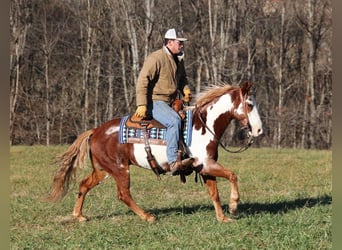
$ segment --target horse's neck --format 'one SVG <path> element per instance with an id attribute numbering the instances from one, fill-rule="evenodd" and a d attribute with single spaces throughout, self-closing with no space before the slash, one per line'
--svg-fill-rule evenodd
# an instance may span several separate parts
<path id="1" fill-rule="evenodd" d="M 210 116 L 207 122 L 207 126 L 214 132 L 216 138 L 219 139 L 221 138 L 224 132 L 231 121 L 230 115 L 227 113 L 223 114 L 222 112 L 221 116 L 217 116 L 215 120 L 214 118 L 214 122 L 212 118 L 211 120 Z"/>
<path id="2" fill-rule="evenodd" d="M 207 128 L 209 128 L 210 129 L 213 134 L 214 132 L 216 139 L 220 139 L 232 119 L 232 117 L 229 111 L 233 108 L 233 105 L 231 101 L 230 95 L 227 94 L 222 96 L 214 103 L 207 106 L 204 113 L 206 113 L 206 117 L 205 121 Z"/>

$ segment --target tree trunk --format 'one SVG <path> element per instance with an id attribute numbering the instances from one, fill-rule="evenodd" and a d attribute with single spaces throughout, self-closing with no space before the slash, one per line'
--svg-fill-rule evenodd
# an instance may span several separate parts
<path id="1" fill-rule="evenodd" d="M 14 57 L 11 53 L 10 62 L 10 100 L 10 136 L 10 144 L 12 144 L 14 124 L 16 117 L 16 109 L 19 96 L 19 91 L 21 72 L 21 66 L 22 58 L 26 44 L 27 32 L 32 23 L 28 22 L 28 18 L 31 14 L 30 13 L 29 3 L 24 4 L 19 0 L 13 0 L 11 5 L 10 14 L 10 25 L 12 28 L 11 34 L 13 35 L 14 45 Z"/>
<path id="2" fill-rule="evenodd" d="M 180 27 L 183 27 L 183 17 L 182 4 L 182 0 L 178 0 L 179 14 L 179 19 Z"/>
<path id="3" fill-rule="evenodd" d="M 47 21 L 48 23 L 46 10 L 45 8 L 44 12 L 44 16 L 42 21 L 43 27 L 44 42 L 42 48 L 43 46 L 44 60 L 44 69 L 45 91 L 45 109 L 46 115 L 45 113 L 46 119 L 46 146 L 50 146 L 50 130 L 51 122 L 50 101 L 51 103 L 50 96 L 50 88 L 49 69 L 50 57 L 54 46 L 56 42 L 58 39 L 58 34 L 53 34 L 57 36 L 53 38 L 49 38 L 49 35 L 53 35 L 48 33 Z"/>
<path id="4" fill-rule="evenodd" d="M 45 58 L 45 64 L 44 62 L 45 70 L 45 99 L 46 117 L 46 146 L 49 146 L 50 142 L 50 122 L 51 118 L 50 109 L 50 103 L 49 105 L 50 99 L 49 92 L 50 92 L 49 73 L 49 55 L 46 51 Z"/>
<path id="5" fill-rule="evenodd" d="M 154 0 L 145 0 L 146 13 L 145 32 L 145 44 L 144 55 L 144 59 L 147 57 L 150 52 L 149 50 L 149 46 L 152 33 L 153 27 L 154 16 L 152 11 L 154 8 Z"/>
<path id="6" fill-rule="evenodd" d="M 122 77 L 122 81 L 124 92 L 124 97 L 127 109 L 129 109 L 129 94 L 127 84 L 126 68 L 125 67 L 126 63 L 125 54 L 125 50 L 122 46 L 120 50 L 121 60 Z"/>
<path id="7" fill-rule="evenodd" d="M 60 109 L 60 113 L 59 128 L 58 127 L 59 133 L 59 144 L 63 144 L 62 139 L 63 141 L 63 136 L 62 138 L 63 133 L 63 129 L 64 113 L 65 109 L 63 108 L 67 103 L 68 102 L 64 102 L 64 97 L 66 96 L 65 91 L 65 85 L 63 80 L 62 83 L 62 87 L 60 97 L 61 95 L 61 100 L 60 105 L 61 105 Z"/>
<path id="8" fill-rule="evenodd" d="M 231 18 L 230 24 L 232 32 L 231 40 L 231 44 L 234 45 L 230 47 L 230 52 L 232 55 L 231 74 L 231 79 L 232 83 L 237 83 L 239 79 L 238 76 L 238 69 L 239 61 L 238 52 L 238 48 L 237 44 L 238 44 L 240 37 L 239 39 L 238 24 L 238 13 L 237 15 L 238 10 L 237 7 L 238 5 L 233 3 L 233 5 L 230 9 L 229 13 Z"/>
<path id="9" fill-rule="evenodd" d="M 86 30 L 87 34 L 86 39 L 86 47 L 85 51 L 82 51 L 82 61 L 83 65 L 82 82 L 82 90 L 83 94 L 82 101 L 83 101 L 82 106 L 82 127 L 83 131 L 87 130 L 88 128 L 88 119 L 89 113 L 88 115 L 89 107 L 89 86 L 90 70 L 90 66 L 93 54 L 93 37 L 94 33 L 91 24 L 92 24 L 91 15 L 91 8 L 90 0 L 87 0 L 87 15 Z M 82 28 L 82 22 L 81 24 L 81 30 Z M 81 38 L 83 41 L 82 37 Z"/>
<path id="10" fill-rule="evenodd" d="M 95 70 L 95 92 L 94 109 L 94 127 L 97 127 L 98 125 L 98 113 L 99 95 L 100 75 L 101 71 L 101 55 L 100 48 L 98 48 L 98 55 L 97 62 Z"/>
<path id="11" fill-rule="evenodd" d="M 115 76 L 114 63 L 113 61 L 115 57 L 115 51 L 114 46 L 110 45 L 109 53 L 107 57 L 108 63 L 108 71 L 107 75 L 108 83 L 107 102 L 106 109 L 106 119 L 109 120 L 113 118 L 114 116 L 114 80 Z M 119 9 L 119 4 L 116 2 L 109 0 L 106 1 L 110 9 L 110 32 L 114 34 L 119 30 L 116 20 L 116 13 Z M 120 51 L 122 46 L 122 42 L 121 40 L 118 44 Z"/>
<path id="12" fill-rule="evenodd" d="M 277 142 L 276 144 L 278 149 L 281 148 L 282 127 L 283 113 L 282 115 L 283 105 L 283 68 L 284 48 L 284 32 L 285 12 L 285 8 L 284 4 L 282 4 L 281 15 L 281 30 L 279 39 L 280 41 L 279 53 L 278 70 L 278 112 L 277 133 Z"/>
<path id="13" fill-rule="evenodd" d="M 226 62 L 227 52 L 228 37 L 229 37 L 228 33 L 229 29 L 229 25 L 228 20 L 224 19 L 221 21 L 220 28 L 220 45 L 221 53 L 219 53 L 219 59 L 218 66 L 218 70 L 220 74 L 224 71 L 224 67 Z"/>
<path id="14" fill-rule="evenodd" d="M 314 24 L 313 16 L 314 14 L 314 6 L 312 2 L 312 0 L 308 0 L 308 15 L 309 29 L 310 33 L 307 38 L 309 49 L 308 82 L 309 93 L 310 97 L 306 99 L 310 100 L 308 104 L 309 110 L 310 108 L 309 117 L 309 144 L 310 142 L 309 148 L 314 148 L 315 146 L 315 140 L 314 136 L 315 132 L 316 114 L 315 101 L 315 93 L 314 89 L 315 85 L 315 65 L 316 57 L 315 38 L 313 34 Z"/>
<path id="15" fill-rule="evenodd" d="M 211 46 L 210 47 L 211 62 L 212 78 L 213 84 L 217 85 L 218 81 L 218 77 L 217 62 L 216 56 L 217 58 L 216 51 L 216 46 L 215 42 L 217 27 L 217 13 L 218 7 L 217 0 L 213 0 L 214 2 L 214 10 L 212 10 L 212 5 L 211 0 L 208 0 L 208 6 L 209 26 L 209 34 Z"/>
<path id="16" fill-rule="evenodd" d="M 134 18 L 133 18 L 131 13 L 133 13 L 132 5 L 133 5 L 131 1 L 123 0 L 122 1 L 122 3 L 124 7 L 124 14 L 126 19 L 126 23 L 127 33 L 129 38 L 132 55 L 132 77 L 133 83 L 134 85 L 137 81 L 138 76 L 139 72 L 139 50 L 137 38 L 137 32 L 134 23 Z M 124 87 L 125 95 L 129 96 L 131 94 L 126 85 L 126 89 Z M 126 102 L 126 109 L 129 110 L 131 109 L 130 102 Z M 121 66 L 126 67 L 126 64 Z"/>

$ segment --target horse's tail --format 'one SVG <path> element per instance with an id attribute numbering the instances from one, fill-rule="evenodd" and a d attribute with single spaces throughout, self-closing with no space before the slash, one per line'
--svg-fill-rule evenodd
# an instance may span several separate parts
<path id="1" fill-rule="evenodd" d="M 56 159 L 59 163 L 60 167 L 57 171 L 54 177 L 51 191 L 45 201 L 56 201 L 62 199 L 67 193 L 69 186 L 70 181 L 75 179 L 75 175 L 77 166 L 84 166 L 85 158 L 87 151 L 88 140 L 93 133 L 95 129 L 91 129 L 81 134 L 80 134 L 70 147 L 62 154 Z"/>

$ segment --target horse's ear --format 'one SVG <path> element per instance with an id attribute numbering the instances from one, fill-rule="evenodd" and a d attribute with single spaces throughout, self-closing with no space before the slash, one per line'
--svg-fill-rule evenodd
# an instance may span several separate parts
<path id="1" fill-rule="evenodd" d="M 251 82 L 245 82 L 241 88 L 242 92 L 243 95 L 248 94 L 250 90 L 253 85 L 253 83 Z"/>

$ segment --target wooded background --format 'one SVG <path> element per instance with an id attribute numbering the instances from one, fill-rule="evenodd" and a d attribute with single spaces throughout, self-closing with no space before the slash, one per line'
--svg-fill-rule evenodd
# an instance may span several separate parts
<path id="1" fill-rule="evenodd" d="M 181 29 L 189 40 L 185 44 L 185 63 L 188 77 L 193 93 L 201 92 L 205 86 L 217 84 L 222 81 L 236 86 L 249 79 L 254 82 L 254 92 L 264 127 L 264 135 L 256 141 L 257 146 L 330 149 L 332 141 L 332 0 L 287 0 L 189 0 L 183 1 L 135 0 L 11 0 L 10 11 L 10 144 L 41 144 L 45 145 L 71 143 L 77 135 L 90 128 L 96 127 L 110 119 L 134 112 L 135 108 L 135 83 L 145 57 L 154 50 L 161 48 L 166 30 L 175 27 Z M 235 124 L 231 125 L 225 139 L 225 143 L 234 143 Z"/>

